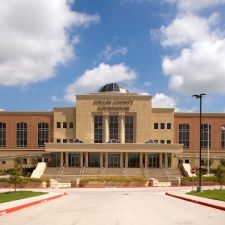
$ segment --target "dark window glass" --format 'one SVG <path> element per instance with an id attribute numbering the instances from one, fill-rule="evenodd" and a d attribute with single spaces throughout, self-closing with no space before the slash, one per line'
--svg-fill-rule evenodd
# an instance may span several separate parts
<path id="1" fill-rule="evenodd" d="M 221 130 L 221 148 L 224 149 L 225 149 L 225 130 Z"/>
<path id="2" fill-rule="evenodd" d="M 165 124 L 164 123 L 160 123 L 160 127 L 161 129 L 165 129 Z"/>
<path id="3" fill-rule="evenodd" d="M 188 149 L 190 146 L 190 139 L 189 141 L 190 133 L 190 128 L 189 124 L 179 124 L 179 144 L 183 144 L 184 149 Z"/>
<path id="4" fill-rule="evenodd" d="M 171 144 L 171 140 L 167 140 L 167 144 Z"/>
<path id="5" fill-rule="evenodd" d="M 0 147 L 6 147 L 6 123 L 0 122 Z"/>
<path id="6" fill-rule="evenodd" d="M 67 122 L 63 122 L 63 128 L 67 128 Z"/>
<path id="7" fill-rule="evenodd" d="M 94 119 L 94 143 L 101 143 L 104 141 L 102 140 L 103 134 L 103 117 L 101 116 L 95 116 Z"/>
<path id="8" fill-rule="evenodd" d="M 167 129 L 171 129 L 171 123 L 167 123 Z"/>
<path id="9" fill-rule="evenodd" d="M 23 164 L 27 164 L 27 159 L 25 157 L 23 160 Z"/>
<path id="10" fill-rule="evenodd" d="M 67 139 L 63 139 L 63 143 L 67 143 Z"/>
<path id="11" fill-rule="evenodd" d="M 6 161 L 2 161 L 2 164 L 6 164 Z"/>
<path id="12" fill-rule="evenodd" d="M 154 129 L 158 129 L 158 123 L 154 123 Z"/>
<path id="13" fill-rule="evenodd" d="M 16 147 L 27 147 L 27 123 L 21 122 L 19 123 L 17 123 L 16 134 Z"/>
<path id="14" fill-rule="evenodd" d="M 69 124 L 69 128 L 73 128 L 73 122 L 70 122 Z"/>
<path id="15" fill-rule="evenodd" d="M 57 144 L 58 143 L 61 143 L 61 139 L 56 139 Z"/>
<path id="16" fill-rule="evenodd" d="M 160 143 L 163 144 L 166 142 L 164 140 L 160 140 Z"/>
<path id="17" fill-rule="evenodd" d="M 204 148 L 211 148 L 211 125 L 209 124 L 202 124 L 201 127 L 201 147 Z"/>
<path id="18" fill-rule="evenodd" d="M 114 139 L 118 140 L 118 116 L 110 116 L 109 127 L 109 139 Z"/>
<path id="19" fill-rule="evenodd" d="M 44 147 L 45 145 L 45 143 L 49 142 L 49 124 L 44 122 L 42 123 L 38 123 L 38 147 Z"/>
<path id="20" fill-rule="evenodd" d="M 57 122 L 57 128 L 61 128 L 61 122 Z"/>
<path id="21" fill-rule="evenodd" d="M 125 143 L 133 143 L 134 141 L 134 134 L 133 136 L 134 128 L 134 120 L 133 116 L 126 116 L 125 119 Z"/>

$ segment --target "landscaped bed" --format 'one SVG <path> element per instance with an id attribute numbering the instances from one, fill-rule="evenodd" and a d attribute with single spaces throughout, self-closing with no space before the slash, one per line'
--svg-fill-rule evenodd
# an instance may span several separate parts
<path id="1" fill-rule="evenodd" d="M 46 192 L 40 192 L 24 191 L 11 191 L 13 192 L 8 192 L 0 193 L 0 203 L 8 202 L 16 200 L 20 200 L 21 199 L 33 197 L 43 195 L 48 193 Z"/>
<path id="2" fill-rule="evenodd" d="M 193 191 L 186 193 L 189 195 L 193 195 L 206 198 L 212 199 L 216 200 L 225 201 L 225 190 L 205 190 L 202 192 Z"/>

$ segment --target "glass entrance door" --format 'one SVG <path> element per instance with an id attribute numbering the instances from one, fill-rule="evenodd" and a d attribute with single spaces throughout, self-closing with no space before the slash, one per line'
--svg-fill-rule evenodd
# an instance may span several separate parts
<path id="1" fill-rule="evenodd" d="M 138 153 L 128 153 L 128 167 L 131 168 L 139 168 L 140 166 L 140 154 Z"/>
<path id="2" fill-rule="evenodd" d="M 117 153 L 113 154 L 108 154 L 108 167 L 113 168 L 119 168 L 120 166 L 120 154 L 115 154 Z"/>
<path id="3" fill-rule="evenodd" d="M 152 168 L 159 168 L 160 167 L 159 164 L 159 153 L 150 153 L 149 155 L 148 153 L 149 167 Z"/>
<path id="4" fill-rule="evenodd" d="M 88 166 L 91 167 L 100 167 L 100 153 L 88 153 Z"/>
<path id="5" fill-rule="evenodd" d="M 69 153 L 69 167 L 80 167 L 80 153 Z"/>

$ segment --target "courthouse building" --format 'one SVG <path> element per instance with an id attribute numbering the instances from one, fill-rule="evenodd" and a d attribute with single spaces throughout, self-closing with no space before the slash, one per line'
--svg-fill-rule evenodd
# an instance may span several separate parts
<path id="1" fill-rule="evenodd" d="M 130 92 L 116 83 L 111 83 L 104 86 L 95 93 L 80 95 L 76 95 L 76 106 L 65 108 L 55 108 L 50 112 L 0 112 L 0 169 L 9 168 L 12 164 L 12 158 L 20 155 L 23 159 L 24 166 L 30 166 L 32 157 L 37 156 L 41 159 L 47 162 L 49 167 L 66 168 L 77 168 L 76 172 L 84 168 L 119 168 L 123 169 L 136 168 L 156 168 L 161 169 L 169 168 L 176 169 L 183 162 L 189 163 L 193 166 L 197 166 L 199 158 L 199 113 L 182 113 L 174 112 L 174 108 L 152 108 L 152 97 L 147 95 L 141 95 Z M 202 129 L 201 133 L 202 137 L 202 157 L 207 159 L 209 151 L 209 157 L 217 164 L 220 159 L 225 157 L 225 131 L 220 128 L 225 122 L 225 113 L 202 113 Z"/>

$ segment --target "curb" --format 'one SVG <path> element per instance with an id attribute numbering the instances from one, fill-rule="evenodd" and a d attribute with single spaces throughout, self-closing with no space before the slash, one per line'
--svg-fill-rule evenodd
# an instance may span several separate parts
<path id="1" fill-rule="evenodd" d="M 0 216 L 1 216 L 14 212 L 18 210 L 32 206 L 39 204 L 55 199 L 63 196 L 67 194 L 65 193 L 63 194 L 61 194 L 44 199 L 38 200 L 37 200 L 33 202 L 31 202 L 17 206 L 9 208 L 4 210 L 0 210 Z"/>
<path id="2" fill-rule="evenodd" d="M 187 201 L 198 204 L 209 207 L 217 209 L 224 211 L 225 211 L 225 207 L 223 206 L 216 205 L 209 203 L 204 202 L 202 201 L 196 200 L 181 196 L 172 194 L 167 192 L 165 194 L 169 196 L 173 197 Z"/>

